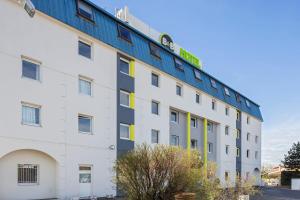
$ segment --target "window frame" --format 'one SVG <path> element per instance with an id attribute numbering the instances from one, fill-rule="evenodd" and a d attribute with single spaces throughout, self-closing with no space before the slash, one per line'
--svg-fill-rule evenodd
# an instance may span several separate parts
<path id="1" fill-rule="evenodd" d="M 40 166 L 37 164 L 17 164 L 17 185 L 20 186 L 30 186 L 39 185 L 40 183 Z M 24 167 L 21 169 L 25 169 L 24 166 L 31 166 L 36 167 L 36 182 L 28 182 L 22 181 L 20 182 L 21 177 L 20 179 L 19 174 L 20 176 L 19 171 L 20 167 L 21 168 L 20 166 L 22 166 Z M 28 169 L 27 167 L 26 169 Z"/>
<path id="2" fill-rule="evenodd" d="M 255 158 L 257 161 L 258 157 L 258 151 L 255 151 Z"/>
<path id="3" fill-rule="evenodd" d="M 230 97 L 230 92 L 228 88 L 226 87 L 224 87 L 224 92 L 226 96 Z"/>
<path id="4" fill-rule="evenodd" d="M 155 115 L 159 115 L 159 104 L 161 103 L 157 102 L 159 101 L 153 100 L 151 102 L 151 113 Z M 154 104 L 157 105 L 157 113 L 155 112 L 153 112 L 153 106 Z"/>
<path id="5" fill-rule="evenodd" d="M 258 137 L 256 134 L 255 139 L 255 143 L 258 144 L 259 135 Z"/>
<path id="6" fill-rule="evenodd" d="M 119 98 L 119 105 L 123 107 L 130 108 L 130 92 L 128 92 L 124 90 L 120 89 Z M 126 105 L 121 103 L 121 94 L 125 94 L 128 95 L 128 105 Z"/>
<path id="7" fill-rule="evenodd" d="M 170 138 L 170 145 L 173 146 L 180 146 L 180 137 L 177 135 L 171 135 Z M 171 143 L 173 137 L 177 138 L 176 139 L 177 144 L 175 144 L 175 145 Z"/>
<path id="8" fill-rule="evenodd" d="M 125 140 L 130 140 L 130 124 L 123 123 L 119 123 L 119 138 Z M 128 138 L 124 137 L 121 136 L 121 126 L 128 128 Z"/>
<path id="9" fill-rule="evenodd" d="M 249 141 L 250 141 L 250 136 L 252 135 L 248 132 L 247 131 L 246 140 Z"/>
<path id="10" fill-rule="evenodd" d="M 94 124 L 93 120 L 93 116 L 83 114 L 79 113 L 78 116 L 78 131 L 80 134 L 91 135 L 93 134 L 93 124 Z M 85 118 L 90 120 L 90 132 L 81 131 L 80 128 L 79 118 Z"/>
<path id="11" fill-rule="evenodd" d="M 151 129 L 151 144 L 159 144 L 159 135 L 160 131 L 155 129 Z M 156 142 L 153 142 L 153 136 L 154 132 L 156 134 L 157 140 Z"/>
<path id="12" fill-rule="evenodd" d="M 43 126 L 40 124 L 42 124 L 41 119 L 41 110 L 42 106 L 40 105 L 38 105 L 34 104 L 25 102 L 21 102 L 21 124 L 24 125 L 39 127 Z M 38 117 L 39 123 L 33 123 L 25 122 L 23 119 L 23 107 L 27 107 L 35 109 L 38 109 L 39 110 Z M 36 119 L 36 116 L 35 117 Z"/>
<path id="13" fill-rule="evenodd" d="M 196 98 L 195 101 L 197 104 L 201 104 L 202 100 L 201 95 L 200 93 L 196 92 L 195 97 Z"/>
<path id="14" fill-rule="evenodd" d="M 241 130 L 240 129 L 236 129 L 236 139 L 240 139 L 241 134 Z"/>
<path id="15" fill-rule="evenodd" d="M 176 95 L 182 97 L 183 96 L 183 86 L 181 84 L 178 83 L 176 83 Z M 178 88 L 179 88 L 179 93 L 178 93 Z M 179 94 L 180 93 L 180 94 Z"/>
<path id="16" fill-rule="evenodd" d="M 228 136 L 229 136 L 229 126 L 227 124 L 225 127 L 225 135 Z"/>
<path id="17" fill-rule="evenodd" d="M 157 87 L 161 86 L 160 85 L 160 76 L 156 73 L 152 72 L 151 75 L 151 85 Z M 153 81 L 153 77 L 156 77 L 157 79 L 157 85 L 155 85 Z"/>
<path id="18" fill-rule="evenodd" d="M 200 70 L 196 69 L 194 69 L 194 75 L 196 80 L 198 81 L 202 81 L 202 76 Z M 197 76 L 198 75 L 200 76 Z"/>
<path id="19" fill-rule="evenodd" d="M 94 10 L 92 6 L 87 3 L 86 1 L 82 0 L 77 0 L 76 4 L 77 14 L 77 15 L 90 22 L 95 23 L 94 18 L 95 18 L 94 14 Z M 90 18 L 86 16 L 80 12 L 80 8 L 79 4 L 81 3 L 86 6 L 90 8 L 91 10 L 91 18 Z"/>
<path id="20" fill-rule="evenodd" d="M 80 75 L 79 75 L 78 79 L 79 89 L 78 87 L 79 94 L 82 94 L 83 95 L 92 97 L 93 95 L 93 79 Z M 90 85 L 90 94 L 86 94 L 80 91 L 80 81 L 84 81 L 89 83 Z"/>
<path id="21" fill-rule="evenodd" d="M 209 142 L 208 143 L 208 153 L 213 153 L 213 143 Z"/>
<path id="22" fill-rule="evenodd" d="M 93 60 L 93 43 L 84 39 L 80 38 L 78 40 L 78 55 L 79 55 L 87 59 L 92 60 Z M 90 50 L 89 57 L 80 53 L 80 43 L 81 43 L 86 46 L 88 46 Z"/>
<path id="23" fill-rule="evenodd" d="M 130 62 L 132 62 L 128 59 L 123 57 L 119 57 L 120 67 L 119 65 L 118 69 L 119 67 L 119 72 L 125 75 L 130 76 Z M 124 72 L 125 71 L 121 71 L 121 67 L 120 66 L 121 66 L 121 62 L 127 63 L 128 65 L 128 73 Z"/>
<path id="24" fill-rule="evenodd" d="M 229 106 L 225 106 L 225 115 L 228 116 L 230 115 L 230 107 Z"/>
<path id="25" fill-rule="evenodd" d="M 178 124 L 179 122 L 179 113 L 176 111 L 171 111 L 170 116 L 170 122 L 172 122 Z M 174 113 L 176 117 L 174 118 L 177 120 L 173 121 L 172 118 L 172 114 Z"/>
<path id="26" fill-rule="evenodd" d="M 29 80 L 41 82 L 41 68 L 42 62 L 36 60 L 22 55 L 21 58 L 22 63 L 21 74 L 21 78 L 27 79 Z M 32 64 L 36 66 L 36 78 L 34 79 L 24 75 L 23 70 L 24 66 L 24 62 L 26 62 Z"/>
<path id="27" fill-rule="evenodd" d="M 211 107 L 213 111 L 216 111 L 217 109 L 217 101 L 214 99 L 212 99 L 212 103 Z"/>
<path id="28" fill-rule="evenodd" d="M 240 148 L 238 146 L 236 149 L 236 157 L 240 157 Z"/>
<path id="29" fill-rule="evenodd" d="M 190 124 L 192 128 L 197 128 L 197 123 L 198 125 L 197 120 L 197 118 L 193 117 L 191 117 L 191 123 L 192 124 Z M 193 120 L 195 122 L 192 123 Z"/>
<path id="30" fill-rule="evenodd" d="M 228 155 L 229 155 L 230 147 L 230 145 L 225 145 L 225 154 Z"/>
<path id="31" fill-rule="evenodd" d="M 131 32 L 128 28 L 123 25 L 119 23 L 117 24 L 118 36 L 118 37 L 122 39 L 123 40 L 124 40 L 129 43 L 132 44 L 132 41 Z M 129 39 L 125 37 L 123 37 L 123 35 L 121 33 L 121 29 L 126 30 L 124 31 L 128 31 L 129 35 Z"/>
<path id="32" fill-rule="evenodd" d="M 149 45 L 150 54 L 156 58 L 160 60 L 161 60 L 161 54 L 160 47 L 152 42 L 147 43 L 149 44 L 148 47 Z M 156 54 L 154 50 L 157 50 L 158 53 Z"/>
<path id="33" fill-rule="evenodd" d="M 246 105 L 248 108 L 251 108 L 251 104 L 249 100 L 247 99 L 245 99 Z"/>
<path id="34" fill-rule="evenodd" d="M 194 149 L 198 149 L 198 140 L 196 139 L 191 139 L 191 148 Z M 193 147 L 192 143 L 193 145 L 193 140 L 195 142 L 195 146 Z"/>
<path id="35" fill-rule="evenodd" d="M 237 92 L 235 95 L 237 103 L 241 103 L 242 102 L 241 95 L 240 96 Z"/>
<path id="36" fill-rule="evenodd" d="M 182 72 L 184 72 L 184 66 L 182 61 L 174 56 L 173 58 L 175 67 L 176 69 Z"/>
<path id="37" fill-rule="evenodd" d="M 247 149 L 246 154 L 246 156 L 249 160 L 250 156 L 250 149 Z"/>
<path id="38" fill-rule="evenodd" d="M 211 78 L 210 79 L 211 87 L 215 89 L 217 89 L 217 83 L 215 79 Z"/>

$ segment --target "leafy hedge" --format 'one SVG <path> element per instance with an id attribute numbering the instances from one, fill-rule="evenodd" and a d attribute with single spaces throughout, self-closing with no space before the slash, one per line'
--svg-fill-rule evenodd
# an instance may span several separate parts
<path id="1" fill-rule="evenodd" d="M 291 179 L 294 178 L 300 178 L 300 171 L 282 171 L 281 174 L 281 185 L 284 186 L 291 186 Z"/>

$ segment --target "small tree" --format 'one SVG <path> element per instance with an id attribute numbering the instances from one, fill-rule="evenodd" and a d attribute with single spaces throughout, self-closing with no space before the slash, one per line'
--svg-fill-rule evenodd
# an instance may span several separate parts
<path id="1" fill-rule="evenodd" d="M 291 149 L 289 150 L 287 156 L 285 153 L 284 158 L 284 160 L 282 162 L 285 168 L 292 170 L 294 170 L 298 171 L 300 168 L 300 142 L 296 142 L 298 143 L 294 143 Z"/>
<path id="2" fill-rule="evenodd" d="M 158 145 L 152 148 L 144 144 L 139 146 L 116 161 L 115 168 L 116 174 L 116 180 L 118 187 L 125 193 L 127 200 L 157 200 L 174 199 L 174 197 L 177 193 L 186 192 L 194 192 L 196 189 L 200 179 L 202 163 L 199 152 L 195 151 L 189 152 L 180 148 L 161 145 Z"/>

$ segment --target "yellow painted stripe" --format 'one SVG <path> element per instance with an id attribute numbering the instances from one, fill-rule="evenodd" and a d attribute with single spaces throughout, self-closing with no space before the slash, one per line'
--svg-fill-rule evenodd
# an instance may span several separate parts
<path id="1" fill-rule="evenodd" d="M 207 120 L 205 117 L 204 122 L 203 138 L 204 149 L 203 147 L 203 155 L 204 169 L 204 173 L 206 177 L 207 171 L 207 158 L 208 148 L 207 150 L 208 146 L 207 131 Z"/>
<path id="2" fill-rule="evenodd" d="M 135 140 L 135 134 L 134 125 L 130 125 L 129 130 L 130 128 L 130 140 L 133 141 Z"/>
<path id="3" fill-rule="evenodd" d="M 186 119 L 187 125 L 186 123 L 187 131 L 187 145 L 188 155 L 190 155 L 191 147 L 191 115 L 189 111 L 187 114 L 187 121 Z"/>
<path id="4" fill-rule="evenodd" d="M 130 63 L 129 75 L 132 77 L 135 77 L 135 61 L 133 60 L 131 60 Z"/>
<path id="5" fill-rule="evenodd" d="M 130 108 L 133 109 L 135 108 L 135 94 L 134 93 L 130 93 Z"/>

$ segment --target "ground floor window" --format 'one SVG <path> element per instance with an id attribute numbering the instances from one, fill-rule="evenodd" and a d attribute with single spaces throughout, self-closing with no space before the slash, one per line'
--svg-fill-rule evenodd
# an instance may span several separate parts
<path id="1" fill-rule="evenodd" d="M 18 164 L 18 184 L 38 184 L 38 174 L 39 176 L 38 168 L 39 170 L 38 165 L 30 164 Z"/>
<path id="2" fill-rule="evenodd" d="M 80 170 L 79 177 L 79 183 L 91 183 L 91 166 L 79 166 L 79 172 Z"/>

